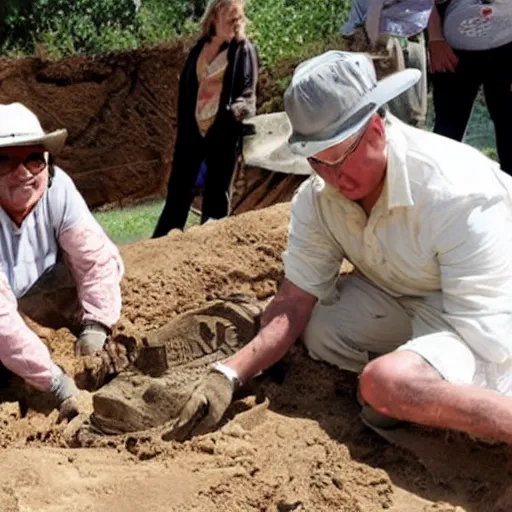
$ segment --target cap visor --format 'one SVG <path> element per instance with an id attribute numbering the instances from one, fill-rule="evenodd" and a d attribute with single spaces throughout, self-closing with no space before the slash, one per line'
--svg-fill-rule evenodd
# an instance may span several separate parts
<path id="1" fill-rule="evenodd" d="M 365 116 L 354 124 L 330 138 L 323 141 L 307 139 L 292 135 L 289 139 L 290 150 L 294 153 L 305 157 L 309 157 L 342 142 L 358 132 L 367 124 L 373 115 L 380 107 L 401 94 L 415 84 L 421 77 L 421 72 L 416 69 L 408 69 L 393 74 L 379 81 L 377 85 L 366 98 L 366 105 L 370 104 L 374 104 L 374 108 L 370 110 Z"/>

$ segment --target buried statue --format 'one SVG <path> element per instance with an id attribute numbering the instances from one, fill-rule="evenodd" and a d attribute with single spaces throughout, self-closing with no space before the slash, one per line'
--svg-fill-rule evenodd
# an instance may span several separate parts
<path id="1" fill-rule="evenodd" d="M 209 372 L 215 374 L 215 363 L 231 355 L 252 339 L 258 331 L 261 314 L 265 306 L 265 301 L 258 301 L 242 295 L 234 295 L 206 303 L 203 307 L 181 314 L 159 329 L 142 335 L 121 325 L 117 330 L 101 355 L 84 358 L 84 371 L 79 378 L 83 387 L 96 390 L 93 395 L 93 412 L 74 432 L 69 444 L 82 446 L 91 444 L 98 436 L 127 434 L 164 426 L 163 440 L 182 440 L 209 430 L 209 426 L 198 423 L 181 430 L 175 422 L 200 378 Z M 231 401 L 232 393 L 230 388 L 227 402 Z"/>

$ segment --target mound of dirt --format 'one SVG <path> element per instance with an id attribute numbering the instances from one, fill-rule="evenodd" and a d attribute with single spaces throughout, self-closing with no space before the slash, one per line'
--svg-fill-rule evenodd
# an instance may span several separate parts
<path id="1" fill-rule="evenodd" d="M 22 418 L 18 407 L 7 394 L 0 406 L 0 511 L 76 512 L 177 511 L 269 511 L 415 512 L 507 512 L 512 509 L 510 478 L 512 471 L 512 450 L 503 446 L 488 446 L 454 434 L 410 427 L 414 452 L 395 447 L 367 429 L 359 419 L 359 409 L 355 397 L 356 377 L 308 358 L 298 343 L 288 355 L 279 373 L 269 378 L 258 378 L 229 410 L 228 420 L 219 431 L 182 443 L 162 441 L 158 432 L 151 430 L 134 434 L 101 438 L 88 449 L 68 449 L 63 444 L 77 424 L 56 425 L 56 411 L 51 412 L 42 395 L 32 391 L 25 406 L 30 408 Z M 285 248 L 289 206 L 285 204 L 219 221 L 169 236 L 124 247 L 122 251 L 127 270 L 123 283 L 124 303 L 123 322 L 139 330 L 156 330 L 180 313 L 202 305 L 208 300 L 238 292 L 261 299 L 271 297 L 282 277 L 281 251 Z M 73 372 L 80 366 L 72 354 L 73 337 L 65 330 L 42 332 L 57 361 Z"/>

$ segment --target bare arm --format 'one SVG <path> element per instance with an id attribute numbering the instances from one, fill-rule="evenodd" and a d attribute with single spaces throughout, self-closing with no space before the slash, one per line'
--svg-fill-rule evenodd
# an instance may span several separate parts
<path id="1" fill-rule="evenodd" d="M 428 33 L 429 41 L 435 41 L 444 40 L 441 18 L 438 10 L 434 0 L 427 28 Z"/>
<path id="2" fill-rule="evenodd" d="M 307 325 L 316 302 L 317 298 L 285 279 L 275 297 L 264 312 L 262 319 L 262 328 L 255 338 L 247 345 L 226 361 L 226 365 L 234 369 L 242 382 L 246 382 L 257 373 L 266 369 L 283 357 L 296 340 L 302 333 Z"/>
<path id="3" fill-rule="evenodd" d="M 442 26 L 442 21 L 438 10 L 434 2 L 427 29 L 428 33 L 428 44 L 430 56 L 430 65 L 432 73 L 449 71 L 450 72 L 454 72 L 458 62 L 458 58 L 444 37 Z"/>

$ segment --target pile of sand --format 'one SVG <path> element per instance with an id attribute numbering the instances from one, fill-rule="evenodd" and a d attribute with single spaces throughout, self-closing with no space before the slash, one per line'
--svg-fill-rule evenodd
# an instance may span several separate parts
<path id="1" fill-rule="evenodd" d="M 63 446 L 63 431 L 71 426 L 55 426 L 56 412 L 49 412 L 41 395 L 32 393 L 29 405 L 41 411 L 30 409 L 22 419 L 17 404 L 5 401 L 0 406 L 0 509 L 4 511 L 73 512 L 178 511 L 270 511 L 423 512 L 508 512 L 512 509 L 511 452 L 504 446 L 487 446 L 456 435 L 417 429 L 417 456 L 389 444 L 360 423 L 355 395 L 356 377 L 307 358 L 298 344 L 274 376 L 254 383 L 244 399 L 229 409 L 230 421 L 217 432 L 183 443 L 164 443 L 152 431 L 130 436 L 106 438 L 96 448 L 72 450 Z M 155 329 L 176 314 L 203 303 L 210 298 L 240 291 L 263 299 L 273 294 L 282 275 L 280 255 L 285 246 L 289 210 L 285 204 L 199 227 L 161 239 L 143 242 L 122 248 L 126 268 L 123 316 L 140 329 Z M 76 364 L 71 352 L 73 338 L 66 330 L 45 333 L 56 359 L 72 370 Z"/>

